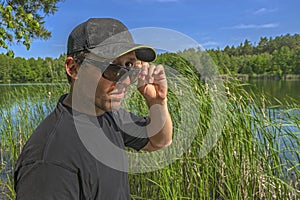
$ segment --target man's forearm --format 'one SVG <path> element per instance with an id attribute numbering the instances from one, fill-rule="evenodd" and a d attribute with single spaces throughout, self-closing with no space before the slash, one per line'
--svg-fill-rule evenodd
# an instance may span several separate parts
<path id="1" fill-rule="evenodd" d="M 153 104 L 155 105 L 150 106 L 150 117 L 151 121 L 149 125 L 147 126 L 147 130 L 150 141 L 151 146 L 156 149 L 160 149 L 165 147 L 171 144 L 172 140 L 172 128 L 173 130 L 171 118 L 168 110 L 167 103 L 167 99 L 165 99 L 162 103 L 158 104 Z"/>

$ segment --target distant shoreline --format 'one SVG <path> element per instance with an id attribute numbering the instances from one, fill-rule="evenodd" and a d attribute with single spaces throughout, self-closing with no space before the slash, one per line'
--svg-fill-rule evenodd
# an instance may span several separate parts
<path id="1" fill-rule="evenodd" d="M 257 74 L 253 75 L 245 74 L 239 74 L 233 75 L 224 74 L 218 76 L 225 80 L 231 80 L 235 79 L 243 81 L 256 80 L 287 80 L 285 81 L 294 80 L 300 80 L 300 74 L 289 74 L 283 75 L 280 77 L 279 75 L 271 74 Z M 38 83 L 17 83 L 19 82 L 11 83 L 2 83 L 0 80 L 0 86 L 13 86 L 32 85 L 58 85 L 67 84 L 67 82 L 65 81 L 60 82 L 56 82 L 42 83 L 44 82 Z"/>
<path id="2" fill-rule="evenodd" d="M 238 74 L 232 77 L 235 78 L 239 80 L 245 81 L 254 80 L 300 80 L 300 74 L 289 74 L 283 75 L 280 77 L 279 75 L 269 74 L 260 74 L 254 75 L 242 74 Z M 228 76 L 226 75 L 221 75 L 223 78 Z M 229 75 L 228 77 L 230 77 Z"/>

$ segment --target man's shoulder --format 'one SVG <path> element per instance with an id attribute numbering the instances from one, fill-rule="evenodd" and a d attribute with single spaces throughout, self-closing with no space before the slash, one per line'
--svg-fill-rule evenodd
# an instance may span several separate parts
<path id="1" fill-rule="evenodd" d="M 69 145 L 73 145 L 73 141 L 76 136 L 71 137 L 72 133 L 75 129 L 73 125 L 72 126 L 73 122 L 68 115 L 65 110 L 62 110 L 61 106 L 58 105 L 37 127 L 33 132 L 29 138 L 24 146 L 21 154 L 20 155 L 20 159 L 27 160 L 35 160 L 44 159 L 48 155 L 49 150 L 55 154 L 60 155 L 60 151 L 64 148 L 68 148 Z"/>

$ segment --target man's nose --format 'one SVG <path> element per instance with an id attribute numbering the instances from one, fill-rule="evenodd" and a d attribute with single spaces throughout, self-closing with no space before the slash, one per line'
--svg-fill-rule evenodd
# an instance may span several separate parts
<path id="1" fill-rule="evenodd" d="M 129 75 L 124 75 L 126 76 L 119 78 L 121 79 L 116 82 L 119 84 L 126 85 L 130 85 L 130 81 L 131 83 Z"/>
<path id="2" fill-rule="evenodd" d="M 130 84 L 130 80 L 129 76 L 125 77 L 123 79 L 116 82 L 115 83 L 115 87 L 119 89 L 123 89 L 123 88 L 127 89 L 128 88 Z"/>

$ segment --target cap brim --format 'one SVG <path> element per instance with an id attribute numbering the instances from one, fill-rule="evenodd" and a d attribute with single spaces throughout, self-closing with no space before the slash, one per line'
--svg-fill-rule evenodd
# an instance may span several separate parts
<path id="1" fill-rule="evenodd" d="M 156 53 L 155 49 L 149 46 L 140 44 L 126 43 L 115 43 L 113 44 L 101 45 L 91 49 L 89 49 L 90 52 L 99 56 L 106 59 L 115 59 L 123 55 L 132 51 L 135 51 L 137 59 L 142 60 L 140 61 L 150 62 L 155 60 L 156 58 Z"/>

